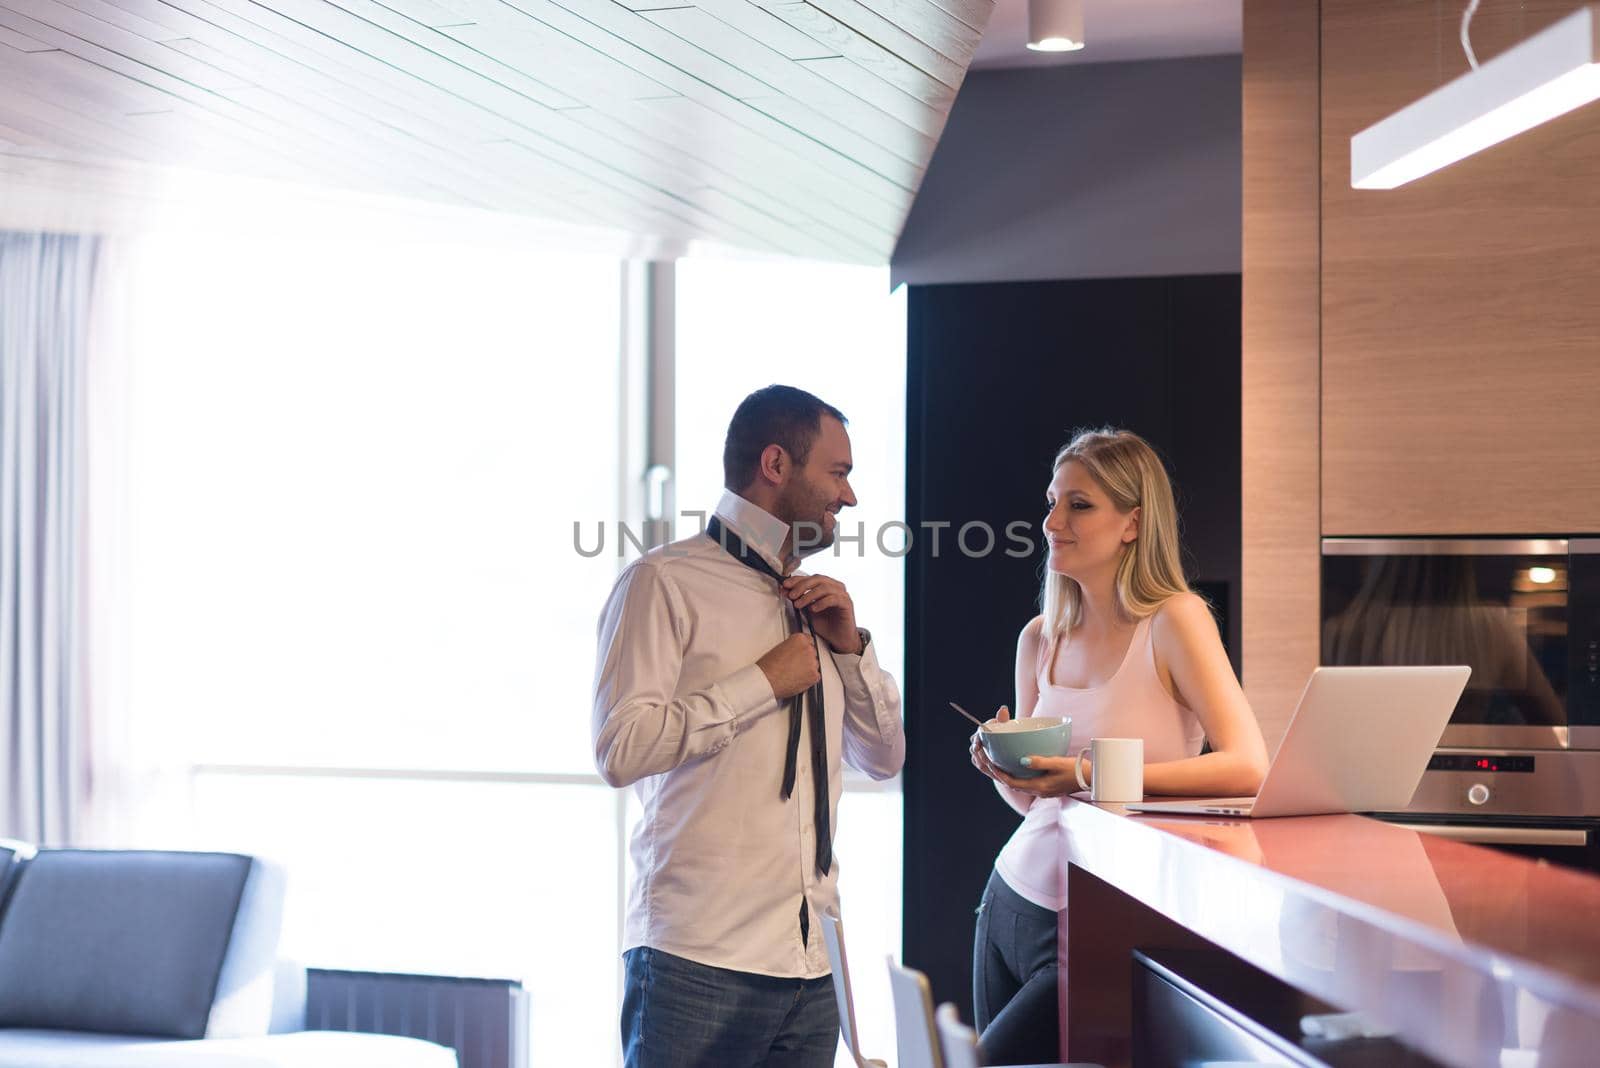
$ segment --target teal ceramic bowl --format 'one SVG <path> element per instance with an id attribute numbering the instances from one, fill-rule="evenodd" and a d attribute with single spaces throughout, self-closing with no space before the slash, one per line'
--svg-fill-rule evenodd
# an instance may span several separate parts
<path id="1" fill-rule="evenodd" d="M 1071 717 L 1026 717 L 1005 722 L 988 720 L 980 730 L 980 741 L 992 762 L 1016 778 L 1032 778 L 1042 773 L 1024 767 L 1021 762 L 1024 756 L 1066 756 L 1071 754 Z"/>

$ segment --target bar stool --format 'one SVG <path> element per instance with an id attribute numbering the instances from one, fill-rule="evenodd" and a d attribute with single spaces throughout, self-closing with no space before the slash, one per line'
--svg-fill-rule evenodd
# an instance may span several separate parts
<path id="1" fill-rule="evenodd" d="M 821 917 L 826 948 L 829 956 L 842 1036 L 857 1068 L 887 1068 L 885 1061 L 866 1057 L 860 1052 L 841 917 L 823 913 Z"/>
<path id="2" fill-rule="evenodd" d="M 961 1022 L 955 1004 L 945 1003 L 936 1011 L 936 1024 L 943 1060 L 944 1068 L 980 1068 L 981 1063 L 978 1036 L 975 1030 Z M 1015 1068 L 1101 1068 L 1101 1066 L 1085 1062 L 1075 1062 L 1064 1065 L 1015 1066 Z"/>
<path id="3" fill-rule="evenodd" d="M 891 991 L 895 1014 L 899 1068 L 946 1068 L 934 1024 L 932 994 L 926 975 L 918 970 L 898 965 L 891 956 L 887 958 Z"/>
<path id="4" fill-rule="evenodd" d="M 977 1068 L 981 1063 L 976 1032 L 961 1023 L 953 1005 L 946 1004 L 941 1011 L 943 1017 L 936 1023 L 931 988 L 924 973 L 895 963 L 891 956 L 888 961 L 891 990 L 895 1009 L 900 1068 Z M 1018 1066 L 1014 1068 L 1101 1068 L 1091 1063 Z"/>

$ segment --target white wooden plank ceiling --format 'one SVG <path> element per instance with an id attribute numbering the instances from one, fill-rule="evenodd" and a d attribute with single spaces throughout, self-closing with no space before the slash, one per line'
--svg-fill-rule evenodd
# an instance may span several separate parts
<path id="1" fill-rule="evenodd" d="M 535 216 L 683 242 L 697 240 L 799 256 L 865 263 L 886 263 L 995 0 L 250 0 L 0 0 L 0 193 L 25 158 L 132 162 L 253 176 Z"/>

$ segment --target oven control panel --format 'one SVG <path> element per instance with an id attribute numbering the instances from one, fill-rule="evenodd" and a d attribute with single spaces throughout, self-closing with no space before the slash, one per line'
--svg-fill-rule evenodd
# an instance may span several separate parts
<path id="1" fill-rule="evenodd" d="M 1529 817 L 1567 819 L 1600 819 L 1600 750 L 1496 750 L 1447 747 L 1438 749 L 1430 759 L 1406 812 L 1433 815 L 1470 814 L 1475 817 Z"/>
<path id="2" fill-rule="evenodd" d="M 1491 773 L 1535 773 L 1537 756 L 1525 754 L 1458 753 L 1437 753 L 1429 760 L 1427 771 L 1449 771 Z"/>

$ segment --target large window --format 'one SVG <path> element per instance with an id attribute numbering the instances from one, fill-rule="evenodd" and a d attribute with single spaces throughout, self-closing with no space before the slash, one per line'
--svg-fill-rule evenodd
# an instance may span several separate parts
<path id="1" fill-rule="evenodd" d="M 123 250 L 127 329 L 122 362 L 97 400 L 105 466 L 97 481 L 98 793 L 90 821 L 101 844 L 223 848 L 275 857 L 290 872 L 283 952 L 307 965 L 518 977 L 531 989 L 532 1063 L 616 1063 L 620 936 L 632 794 L 607 789 L 595 773 L 589 736 L 596 618 L 620 566 L 614 544 L 594 558 L 576 551 L 573 524 L 619 515 L 633 477 L 620 445 L 627 387 L 622 263 L 612 257 L 545 253 L 510 243 L 375 238 L 362 236 L 144 237 Z M 878 271 L 686 261 L 680 266 L 677 407 L 680 505 L 715 504 L 722 431 L 746 383 L 728 369 L 741 348 L 787 314 L 796 323 L 827 307 L 804 350 L 744 352 L 754 384 L 787 378 L 817 391 L 850 414 L 864 522 L 900 516 L 903 475 L 902 419 L 903 371 L 903 312 Z M 857 956 L 868 965 L 899 947 L 899 786 L 848 782 L 838 841 Z M 899 674 L 901 595 L 898 561 L 869 556 L 816 563 L 849 582 L 886 665 Z M 894 1047 L 886 1027 L 872 1044 Z"/>
<path id="2" fill-rule="evenodd" d="M 601 1063 L 614 1048 L 620 799 L 595 776 L 588 733 L 595 618 L 617 570 L 615 559 L 575 568 L 570 520 L 617 510 L 621 263 L 604 257 L 551 256 L 510 245 L 295 236 L 281 239 L 146 238 L 129 250 L 124 537 L 126 572 L 117 636 L 129 667 L 114 710 L 148 760 L 113 777 L 133 787 L 119 842 L 236 849 L 279 859 L 291 877 L 283 951 L 308 965 L 520 977 L 532 991 L 534 1063 Z"/>
<path id="3" fill-rule="evenodd" d="M 134 621 L 140 678 L 131 712 L 142 723 L 169 716 L 184 751 L 196 761 L 590 772 L 587 673 L 570 667 L 593 659 L 590 618 L 613 577 L 602 570 L 559 566 L 573 555 L 567 515 L 610 514 L 617 507 L 618 264 L 615 260 L 543 257 L 514 247 L 304 239 L 235 243 L 190 238 L 147 241 L 131 265 L 131 463 Z"/>

